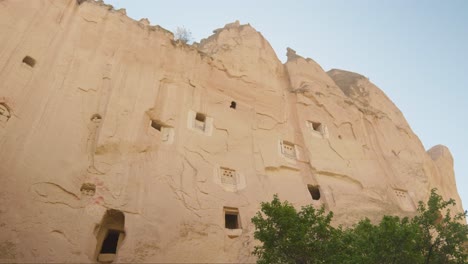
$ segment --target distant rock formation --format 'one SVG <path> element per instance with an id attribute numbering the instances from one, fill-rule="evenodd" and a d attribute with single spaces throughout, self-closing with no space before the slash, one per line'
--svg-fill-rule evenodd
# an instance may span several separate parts
<path id="1" fill-rule="evenodd" d="M 100 1 L 54 0 L 7 0 L 0 3 L 0 261 L 5 262 L 168 262 L 172 263 L 193 262 L 255 262 L 251 252 L 258 242 L 253 239 L 254 227 L 250 221 L 263 201 L 270 201 L 275 193 L 298 207 L 309 204 L 324 206 L 335 213 L 335 224 L 351 225 L 365 216 L 375 221 L 385 214 L 414 215 L 418 200 L 427 200 L 431 188 L 437 187 L 445 198 L 454 198 L 458 204 L 457 211 L 463 210 L 456 188 L 452 157 L 447 147 L 437 146 L 427 152 L 398 109 L 383 92 L 362 75 L 341 70 L 324 71 L 313 59 L 305 59 L 288 48 L 288 62 L 282 64 L 269 44 L 253 27 L 236 22 L 214 31 L 213 35 L 191 46 L 174 41 L 172 33 L 143 19 L 138 22 L 127 17 L 124 10 L 117 11 Z"/>

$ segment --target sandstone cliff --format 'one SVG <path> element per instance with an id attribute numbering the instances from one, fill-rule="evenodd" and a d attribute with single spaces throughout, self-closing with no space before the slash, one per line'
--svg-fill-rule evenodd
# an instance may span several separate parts
<path id="1" fill-rule="evenodd" d="M 259 209 L 259 202 L 270 200 L 275 193 L 297 206 L 309 204 L 322 205 L 336 213 L 336 224 L 350 225 L 365 216 L 375 220 L 384 214 L 412 215 L 419 201 L 427 199 L 430 188 L 437 187 L 445 198 L 456 198 L 459 212 L 463 208 L 456 189 L 452 156 L 447 148 L 438 145 L 427 152 L 398 109 L 383 92 L 362 75 L 340 70 L 324 71 L 314 60 L 302 58 L 289 48 L 287 62 L 282 64 L 267 41 L 251 25 L 228 24 L 197 45 L 190 46 L 174 41 L 171 33 L 157 26 L 150 26 L 147 20 L 135 21 L 126 16 L 124 10 L 115 10 L 102 2 L 67 0 L 2 0 L 0 6 L 0 259 L 4 262 L 93 262 L 97 261 L 145 262 L 254 262 L 251 252 L 255 243 L 250 219 Z"/>

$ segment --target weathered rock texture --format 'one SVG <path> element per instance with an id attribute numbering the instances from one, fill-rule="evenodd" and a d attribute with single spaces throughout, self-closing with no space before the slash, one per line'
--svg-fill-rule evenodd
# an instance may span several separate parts
<path id="1" fill-rule="evenodd" d="M 190 46 L 174 41 L 171 33 L 144 20 L 137 22 L 101 2 L 68 0 L 2 0 L 0 6 L 0 259 L 4 262 L 69 262 L 82 263 L 100 261 L 138 262 L 252 262 L 256 259 L 250 254 L 255 244 L 251 218 L 259 208 L 259 202 L 271 200 L 274 193 L 298 206 L 307 204 L 324 205 L 335 212 L 337 224 L 349 225 L 366 216 L 374 220 L 385 214 L 412 215 L 419 200 L 427 200 L 430 188 L 437 187 L 445 198 L 455 198 L 461 211 L 461 202 L 456 190 L 451 153 L 446 147 L 436 146 L 427 152 L 398 109 L 383 92 L 361 75 L 341 70 L 324 71 L 317 63 L 288 51 L 288 62 L 282 64 L 267 41 L 249 25 L 229 24 L 201 43 Z"/>

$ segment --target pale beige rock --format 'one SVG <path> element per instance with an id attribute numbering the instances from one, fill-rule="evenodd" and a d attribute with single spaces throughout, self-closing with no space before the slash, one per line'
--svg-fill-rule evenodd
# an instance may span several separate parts
<path id="1" fill-rule="evenodd" d="M 447 148 L 438 146 L 426 152 L 398 109 L 378 88 L 361 75 L 339 70 L 325 72 L 314 60 L 302 58 L 289 48 L 287 64 L 282 64 L 267 41 L 252 26 L 231 23 L 197 45 L 190 46 L 173 40 L 173 34 L 144 20 L 137 22 L 99 1 L 52 0 L 3 0 L 0 4 L 0 259 L 4 262 L 121 262 L 253 262 L 254 228 L 250 220 L 259 209 L 260 202 L 270 200 L 275 193 L 299 207 L 308 203 L 335 211 L 335 224 L 351 225 L 365 216 L 375 220 L 385 214 L 412 215 L 419 200 L 426 200 L 432 187 L 437 187 L 445 198 L 455 198 L 460 212 L 462 208 L 456 189 L 452 158 Z M 103 249 L 102 245 L 106 239 L 111 242 Z"/>

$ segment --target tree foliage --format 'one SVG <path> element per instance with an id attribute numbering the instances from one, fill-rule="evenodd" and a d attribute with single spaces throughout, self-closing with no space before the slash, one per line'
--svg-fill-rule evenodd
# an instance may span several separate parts
<path id="1" fill-rule="evenodd" d="M 329 257 L 333 251 L 332 245 L 337 233 L 337 229 L 333 228 L 330 224 L 333 215 L 332 211 L 326 214 L 324 208 L 317 210 L 313 206 L 304 207 L 301 211 L 297 212 L 295 208 L 286 201 L 282 203 L 276 194 L 271 203 L 262 203 L 262 213 L 258 212 L 252 220 L 256 228 L 255 234 L 255 238 L 263 242 L 263 246 L 256 247 L 254 252 L 259 258 L 258 263 L 327 263 Z M 310 259 L 314 259 L 314 262 L 309 262 Z"/>
<path id="2" fill-rule="evenodd" d="M 184 27 L 177 27 L 174 34 L 174 38 L 176 41 L 180 41 L 186 44 L 191 41 L 193 39 L 191 31 L 187 29 Z"/>
<path id="3" fill-rule="evenodd" d="M 433 189 L 427 205 L 420 202 L 418 208 L 418 215 L 413 219 L 413 223 L 417 225 L 420 237 L 420 249 L 426 263 L 468 263 L 468 253 L 462 246 L 468 242 L 468 226 L 464 223 L 468 212 L 457 214 L 452 218 L 449 206 L 455 205 L 455 201 L 452 199 L 444 201 L 441 196 L 437 194 L 435 189 Z M 442 215 L 443 211 L 446 214 Z"/>
<path id="4" fill-rule="evenodd" d="M 468 253 L 463 247 L 468 241 L 468 226 L 464 223 L 467 213 L 458 214 L 452 217 L 449 206 L 456 204 L 453 200 L 444 201 L 434 188 L 427 203 L 419 202 L 417 214 L 414 218 L 400 218 L 396 216 L 384 216 L 379 224 L 374 224 L 368 219 L 362 220 L 351 228 L 344 229 L 340 227 L 334 228 L 331 224 L 333 213 L 325 211 L 324 207 L 317 209 L 309 205 L 301 208 L 299 212 L 287 201 L 281 202 L 276 194 L 271 202 L 265 202 L 261 204 L 261 210 L 251 219 L 256 229 L 253 236 L 263 244 L 256 247 L 253 253 L 258 257 L 258 263 L 295 263 L 299 264 L 326 263 L 409 263 L 468 263 Z"/>

